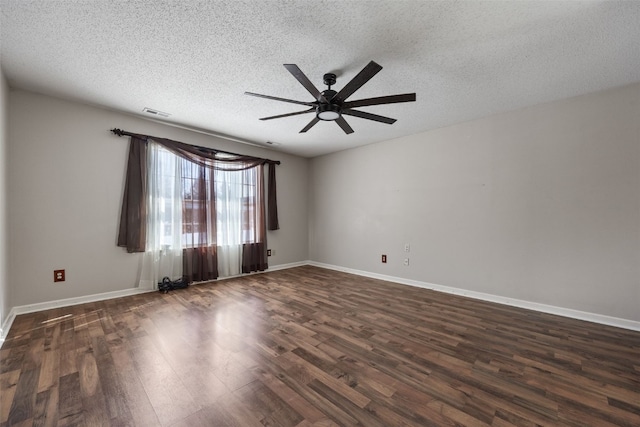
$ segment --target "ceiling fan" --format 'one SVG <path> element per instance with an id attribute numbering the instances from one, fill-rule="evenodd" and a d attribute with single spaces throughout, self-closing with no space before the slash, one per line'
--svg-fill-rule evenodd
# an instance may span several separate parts
<path id="1" fill-rule="evenodd" d="M 384 96 L 350 101 L 346 100 L 383 68 L 372 60 L 350 81 L 338 92 L 330 89 L 336 82 L 336 75 L 332 73 L 324 74 L 323 80 L 328 89 L 320 92 L 300 69 L 296 64 L 284 64 L 285 68 L 300 82 L 316 100 L 312 102 L 299 101 L 249 92 L 244 94 L 258 97 L 308 106 L 311 108 L 301 111 L 260 118 L 260 120 L 268 120 L 315 112 L 315 116 L 299 133 L 307 132 L 319 121 L 335 121 L 347 135 L 354 132 L 343 116 L 347 115 L 393 125 L 396 119 L 352 109 L 356 107 L 416 101 L 416 94 L 412 93 Z"/>

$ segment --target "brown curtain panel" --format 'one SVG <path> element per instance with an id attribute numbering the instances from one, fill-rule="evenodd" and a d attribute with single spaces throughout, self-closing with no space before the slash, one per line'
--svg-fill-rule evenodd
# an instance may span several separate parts
<path id="1" fill-rule="evenodd" d="M 131 137 L 129 152 L 125 185 L 121 213 L 117 245 L 121 247 L 125 247 L 129 253 L 144 252 L 146 244 L 147 200 L 147 143 L 145 139 L 135 137 Z"/>
<path id="2" fill-rule="evenodd" d="M 214 280 L 218 278 L 217 253 L 216 246 L 203 246 L 183 249 L 183 278 L 187 283 Z"/>
<path id="3" fill-rule="evenodd" d="M 261 242 L 257 243 L 249 243 L 243 244 L 242 253 L 242 273 L 248 273 L 256 271 L 265 271 L 268 267 L 266 252 L 266 244 Z"/>
<path id="4" fill-rule="evenodd" d="M 217 234 L 216 225 L 216 206 L 214 172 L 211 168 L 183 159 L 182 164 L 182 181 L 183 203 L 182 215 L 183 229 L 183 278 L 188 282 L 212 280 L 218 278 L 218 271 L 216 241 Z"/>
<path id="5" fill-rule="evenodd" d="M 272 231 L 279 229 L 278 213 L 277 206 L 276 178 L 276 168 L 274 163 L 269 163 L 268 172 L 268 203 L 267 201 L 268 208 L 268 230 Z"/>

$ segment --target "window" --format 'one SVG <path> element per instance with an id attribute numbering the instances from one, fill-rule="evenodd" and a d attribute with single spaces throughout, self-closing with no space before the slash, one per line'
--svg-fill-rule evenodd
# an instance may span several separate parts
<path id="1" fill-rule="evenodd" d="M 181 273 L 191 280 L 210 280 L 217 277 L 220 257 L 227 272 L 234 270 L 229 266 L 239 264 L 243 273 L 267 269 L 266 246 L 266 210 L 264 195 L 264 165 L 269 163 L 269 229 L 278 230 L 275 179 L 275 166 L 278 162 L 248 156 L 232 155 L 224 159 L 213 150 L 166 139 L 159 139 L 142 135 L 130 134 L 131 140 L 117 245 L 127 248 L 128 252 L 144 252 L 140 284 L 155 286 L 155 278 L 166 276 L 174 277 Z M 161 274 L 164 267 L 172 274 Z"/>
<path id="2" fill-rule="evenodd" d="M 222 170 L 211 167 L 214 161 L 207 165 L 195 163 L 179 157 L 158 144 L 151 143 L 149 149 L 148 173 L 149 201 L 150 210 L 147 239 L 149 248 L 164 251 L 161 256 L 184 256 L 188 252 L 175 253 L 189 248 L 212 248 L 217 257 L 223 257 L 226 275 L 239 274 L 242 266 L 244 245 L 264 242 L 264 208 L 262 204 L 262 165 L 236 170 Z M 189 251 L 187 255 L 192 256 L 193 251 Z"/>

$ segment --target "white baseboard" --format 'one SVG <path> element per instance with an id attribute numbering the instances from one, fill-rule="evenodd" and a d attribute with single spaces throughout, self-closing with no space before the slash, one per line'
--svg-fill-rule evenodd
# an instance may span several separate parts
<path id="1" fill-rule="evenodd" d="M 0 325 L 0 348 L 1 348 L 6 336 L 8 333 L 10 327 L 13 322 L 15 315 L 12 316 L 11 311 Z"/>
<path id="2" fill-rule="evenodd" d="M 461 289 L 391 276 L 374 273 L 333 265 L 321 263 L 313 261 L 310 261 L 306 264 L 310 265 L 376 279 L 453 294 L 486 301 L 512 306 L 565 317 L 597 323 L 636 331 L 640 331 L 640 322 L 593 313 L 516 299 L 507 297 Z"/>
<path id="3" fill-rule="evenodd" d="M 230 279 L 245 277 L 252 275 L 262 274 L 271 272 L 281 270 L 307 265 L 310 263 L 307 261 L 302 261 L 304 262 L 299 262 L 269 266 L 267 270 L 261 271 L 256 271 L 248 273 L 243 273 L 235 275 L 220 277 L 216 279 L 208 281 L 193 283 L 196 285 L 211 283 L 213 283 Z"/>
<path id="4" fill-rule="evenodd" d="M 283 264 L 268 267 L 270 268 L 264 272 L 268 272 L 280 270 L 293 268 L 308 265 L 310 265 L 310 261 L 300 261 L 302 262 L 298 262 Z"/>

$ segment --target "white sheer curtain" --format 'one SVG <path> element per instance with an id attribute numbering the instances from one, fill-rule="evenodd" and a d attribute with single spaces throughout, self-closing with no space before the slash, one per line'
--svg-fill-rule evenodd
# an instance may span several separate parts
<path id="1" fill-rule="evenodd" d="M 242 256 L 242 230 L 243 226 L 242 215 L 242 203 L 241 194 L 243 183 L 243 171 L 216 171 L 214 180 L 216 184 L 216 210 L 218 257 L 218 270 L 221 277 L 235 276 L 241 274 Z"/>
<path id="2" fill-rule="evenodd" d="M 148 147 L 147 163 L 148 171 L 148 202 L 147 237 L 146 250 L 143 256 L 139 283 L 139 287 L 149 289 L 156 289 L 159 281 L 166 275 L 174 281 L 182 277 L 182 186 L 181 159 L 155 143 L 151 142 Z"/>

